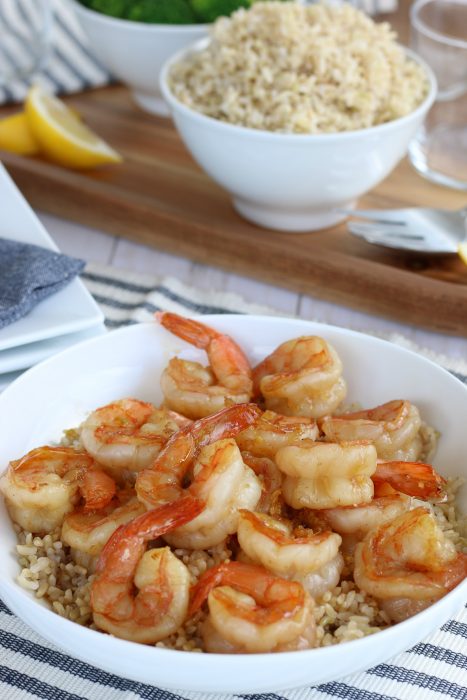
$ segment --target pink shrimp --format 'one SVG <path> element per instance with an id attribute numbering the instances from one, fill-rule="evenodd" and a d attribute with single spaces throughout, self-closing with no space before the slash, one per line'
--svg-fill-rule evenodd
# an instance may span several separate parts
<path id="1" fill-rule="evenodd" d="M 117 529 L 106 543 L 99 558 L 91 591 L 91 606 L 96 626 L 118 637 L 142 643 L 153 644 L 175 632 L 185 620 L 188 608 L 190 576 L 187 567 L 166 547 L 145 551 L 148 541 L 156 539 L 176 527 L 185 524 L 201 512 L 203 503 L 188 496 L 173 503 L 166 504 L 143 514 Z"/>
<path id="2" fill-rule="evenodd" d="M 422 425 L 418 409 L 407 400 L 393 400 L 373 408 L 334 416 L 326 416 L 318 422 L 328 441 L 369 440 L 375 445 L 379 458 L 390 460 L 417 460 L 422 453 L 424 445 L 420 429 Z"/>
<path id="3" fill-rule="evenodd" d="M 225 562 L 205 572 L 192 591 L 189 615 L 193 615 L 207 599 L 210 614 L 202 632 L 207 651 L 255 653 L 269 651 L 290 650 L 315 646 L 315 625 L 313 617 L 313 602 L 300 583 L 277 577 L 261 567 L 240 562 Z"/>
<path id="4" fill-rule="evenodd" d="M 326 415 L 336 409 L 346 395 L 346 384 L 342 377 L 342 363 L 334 348 L 323 339 L 317 336 L 303 336 L 283 343 L 253 369 L 255 396 L 263 395 L 267 408 L 282 414 L 292 416 L 309 416 L 316 418 Z"/>
<path id="5" fill-rule="evenodd" d="M 317 597 L 338 584 L 344 562 L 339 550 L 342 540 L 339 534 L 329 531 L 314 532 L 306 528 L 293 529 L 292 524 L 284 519 L 279 520 L 261 513 L 241 510 L 237 532 L 238 542 L 250 561 L 262 565 L 275 574 L 291 580 L 299 581 L 313 597 Z"/>
<path id="6" fill-rule="evenodd" d="M 172 434 L 180 428 L 190 424 L 190 420 L 172 411 L 162 408 L 156 408 L 153 404 L 130 398 L 126 398 L 100 407 L 90 414 L 81 427 L 81 439 L 87 452 L 104 466 L 108 472 L 120 480 L 128 472 L 135 472 L 150 466 Z"/>
<path id="7" fill-rule="evenodd" d="M 108 539 L 119 526 L 125 524 L 146 511 L 145 507 L 136 497 L 134 489 L 126 488 L 117 492 L 116 496 L 109 505 L 98 510 L 91 510 L 84 508 L 78 508 L 70 514 L 66 516 L 62 524 L 61 541 L 70 546 L 72 556 L 75 562 L 83 566 L 90 572 L 94 571 L 98 556 Z"/>
<path id="8" fill-rule="evenodd" d="M 186 474 L 204 446 L 210 445 L 225 438 L 233 437 L 257 419 L 261 412 L 255 404 L 239 404 L 222 410 L 215 414 L 196 421 L 189 426 L 182 428 L 172 436 L 151 467 L 140 472 L 137 477 L 135 487 L 139 499 L 149 507 L 172 501 L 180 497 L 183 492 L 182 482 Z M 208 476 L 206 471 L 195 482 L 199 483 Z M 195 491 L 195 486 L 190 491 Z"/>
<path id="9" fill-rule="evenodd" d="M 259 418 L 256 422 L 238 435 L 236 440 L 242 451 L 246 451 L 256 456 L 274 459 L 276 453 L 282 447 L 302 444 L 304 440 L 313 441 L 318 439 L 319 431 L 316 422 L 311 418 L 303 416 L 286 416 L 267 410 Z"/>
<path id="10" fill-rule="evenodd" d="M 448 540 L 438 526 L 434 517 L 423 506 L 404 513 L 370 531 L 364 540 L 356 547 L 354 576 L 356 583 L 361 589 L 379 599 L 392 602 L 397 601 L 414 602 L 414 606 L 404 605 L 406 617 L 421 609 L 419 602 L 424 600 L 428 604 L 441 597 L 461 582 L 467 576 L 467 555 L 457 552 L 453 543 Z"/>
<path id="11" fill-rule="evenodd" d="M 210 415 L 220 410 L 230 403 L 245 403 L 251 399 L 253 386 L 251 368 L 245 353 L 232 338 L 215 330 L 200 322 L 167 312 L 158 312 L 155 317 L 167 330 L 207 353 L 209 361 L 209 368 L 205 368 L 200 363 L 173 358 L 163 373 L 161 379 L 161 386 L 168 406 L 184 415 L 194 419 Z"/>
<path id="12" fill-rule="evenodd" d="M 86 453 L 69 447 L 56 447 L 44 446 L 32 450 L 20 459 L 11 462 L 8 471 L 0 480 L 0 489 L 3 493 L 10 515 L 15 522 L 25 529 L 34 532 L 49 532 L 62 523 L 65 516 L 76 508 L 81 496 L 86 500 L 85 510 L 93 510 L 106 507 L 115 495 L 116 487 L 112 478 L 102 471 L 92 457 Z"/>
<path id="13" fill-rule="evenodd" d="M 255 404 L 241 404 L 232 406 L 211 416 L 201 419 L 174 435 L 160 454 L 152 467 L 139 473 L 136 482 L 136 491 L 139 499 L 148 507 L 175 500 L 186 492 L 205 501 L 205 506 L 201 514 L 185 526 L 177 529 L 165 538 L 172 546 L 194 549 L 203 549 L 214 546 L 236 531 L 239 508 L 255 508 L 261 496 L 261 485 L 252 470 L 243 463 L 240 451 L 232 437 L 258 417 L 260 410 Z M 188 476 L 191 483 L 187 486 L 185 481 Z"/>

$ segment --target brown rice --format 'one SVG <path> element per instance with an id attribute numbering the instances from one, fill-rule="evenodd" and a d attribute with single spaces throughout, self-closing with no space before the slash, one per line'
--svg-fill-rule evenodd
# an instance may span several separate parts
<path id="1" fill-rule="evenodd" d="M 300 133 L 329 133 L 366 128 L 396 119 L 413 111 L 423 100 L 427 93 L 427 77 L 422 68 L 408 57 L 395 40 L 395 34 L 387 23 L 377 23 L 360 11 L 345 3 L 339 6 L 320 4 L 305 6 L 292 2 L 259 2 L 248 10 L 240 9 L 228 18 L 220 18 L 213 26 L 209 46 L 173 66 L 169 79 L 170 86 L 177 98 L 193 109 L 213 118 L 250 128 L 279 132 Z"/>
<path id="2" fill-rule="evenodd" d="M 56 613 L 75 622 L 93 628 L 90 601 L 90 591 L 93 578 L 84 568 L 73 561 L 69 548 L 60 541 L 60 529 L 41 537 L 29 533 L 14 525 L 18 537 L 17 556 L 21 571 L 16 581 L 23 587 L 34 592 L 36 597 L 45 599 Z M 343 578 L 337 586 L 317 600 L 314 612 L 317 630 L 317 646 L 328 646 L 360 638 L 379 631 L 391 625 L 390 619 L 374 598 L 358 589 L 352 579 L 352 563 L 347 561 Z M 448 479 L 447 486 L 448 500 L 442 504 L 431 505 L 431 509 L 444 533 L 452 540 L 459 551 L 467 551 L 467 517 L 459 518 L 456 512 L 455 494 L 464 479 Z M 230 559 L 232 552 L 224 543 L 206 551 L 196 551 L 177 549 L 173 552 L 187 565 L 193 584 L 209 568 Z M 207 615 L 204 611 L 200 611 L 175 633 L 154 646 L 178 650 L 203 652 L 201 625 Z"/>

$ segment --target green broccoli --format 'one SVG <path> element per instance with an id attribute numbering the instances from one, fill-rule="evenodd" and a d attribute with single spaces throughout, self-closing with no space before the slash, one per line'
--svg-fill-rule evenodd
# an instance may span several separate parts
<path id="1" fill-rule="evenodd" d="M 140 22 L 162 24 L 191 24 L 199 22 L 214 22 L 219 16 L 229 15 L 236 10 L 242 7 L 247 8 L 259 0 L 79 0 L 82 4 L 98 12 L 115 17 Z"/>
<path id="2" fill-rule="evenodd" d="M 184 24 L 191 24 L 197 22 L 197 18 L 188 0 L 139 0 L 130 3 L 130 8 L 126 18 L 136 21 L 151 23 Z"/>
<path id="3" fill-rule="evenodd" d="M 191 4 L 196 14 L 202 22 L 213 22 L 220 16 L 228 16 L 241 7 L 247 8 L 251 6 L 253 0 L 191 0 Z"/>
<path id="4" fill-rule="evenodd" d="M 141 22 L 151 23 L 174 24 L 189 24 L 196 23 L 198 19 L 188 0 L 80 0 L 82 4 L 98 12 L 118 18 Z"/>
<path id="5" fill-rule="evenodd" d="M 81 0 L 81 2 L 92 10 L 111 16 L 119 18 L 125 17 L 129 6 L 131 5 L 131 0 Z"/>

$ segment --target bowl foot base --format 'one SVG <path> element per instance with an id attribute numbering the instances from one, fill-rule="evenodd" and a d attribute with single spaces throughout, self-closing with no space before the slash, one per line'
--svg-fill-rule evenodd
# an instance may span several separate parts
<path id="1" fill-rule="evenodd" d="M 294 232 L 309 232 L 331 227 L 345 220 L 347 215 L 337 212 L 338 208 L 347 209 L 355 207 L 354 201 L 340 203 L 335 209 L 313 209 L 299 208 L 292 210 L 265 205 L 264 206 L 239 198 L 233 198 L 234 207 L 242 217 L 264 228 Z"/>
<path id="2" fill-rule="evenodd" d="M 161 116 L 170 116 L 170 111 L 166 103 L 163 98 L 156 95 L 152 95 L 145 93 L 133 91 L 132 95 L 134 100 L 144 111 Z"/>

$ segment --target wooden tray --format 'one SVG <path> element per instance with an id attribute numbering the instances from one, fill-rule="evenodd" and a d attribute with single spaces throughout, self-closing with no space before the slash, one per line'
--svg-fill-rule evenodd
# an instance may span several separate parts
<path id="1" fill-rule="evenodd" d="M 133 105 L 125 87 L 112 86 L 72 97 L 67 101 L 81 113 L 85 121 L 124 155 L 124 165 L 87 173 L 72 172 L 38 159 L 28 159 L 5 153 L 0 156 L 16 182 L 33 207 L 164 250 L 342 304 L 442 332 L 467 336 L 467 268 L 457 256 L 423 256 L 378 248 L 350 236 L 343 225 L 323 231 L 306 234 L 279 233 L 259 228 L 241 219 L 233 210 L 228 195 L 205 176 L 189 156 L 169 120 L 149 116 Z M 465 195 L 424 181 L 404 161 L 389 178 L 360 202 L 360 206 L 382 207 L 420 205 L 459 208 L 465 204 Z M 0 117 L 14 110 L 3 108 Z"/>

